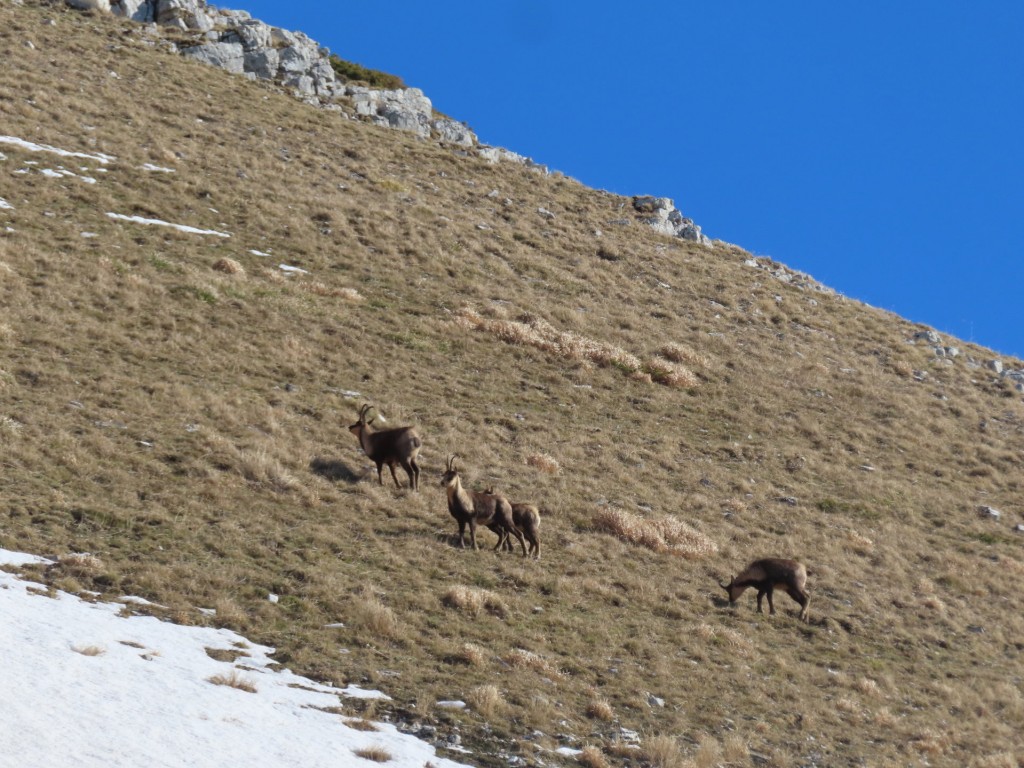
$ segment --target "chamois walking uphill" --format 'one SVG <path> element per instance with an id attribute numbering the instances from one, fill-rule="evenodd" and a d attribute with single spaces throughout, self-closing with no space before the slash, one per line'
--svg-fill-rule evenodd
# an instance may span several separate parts
<path id="1" fill-rule="evenodd" d="M 794 560 L 770 558 L 753 561 L 738 575 L 733 577 L 729 584 L 719 583 L 728 593 L 730 605 L 734 604 L 743 592 L 748 588 L 757 588 L 757 612 L 762 613 L 762 599 L 767 595 L 770 614 L 775 614 L 773 602 L 773 592 L 776 587 L 783 589 L 789 596 L 801 606 L 800 619 L 806 622 L 808 618 L 809 595 L 805 589 L 808 572 L 804 565 Z"/>
<path id="2" fill-rule="evenodd" d="M 523 533 L 515 526 L 511 504 L 507 499 L 499 494 L 467 491 L 462 485 L 458 471 L 455 466 L 456 455 L 452 455 L 447 462 L 447 468 L 441 479 L 441 485 L 446 491 L 449 511 L 459 525 L 459 542 L 461 547 L 465 549 L 465 528 L 469 526 L 471 543 L 474 550 L 478 549 L 475 534 L 478 525 L 487 526 L 499 534 L 498 544 L 493 549 L 497 551 L 507 536 L 515 536 L 521 544 L 524 559 L 528 555 Z"/>
<path id="3" fill-rule="evenodd" d="M 397 487 L 402 488 L 394 469 L 396 463 L 401 465 L 409 477 L 410 487 L 413 491 L 418 490 L 419 466 L 416 459 L 423 442 L 413 427 L 405 427 L 377 430 L 372 427 L 373 417 L 368 422 L 366 418 L 371 406 L 364 403 L 359 412 L 357 422 L 348 428 L 357 438 L 364 453 L 376 465 L 379 483 L 383 486 L 382 475 L 382 465 L 387 464 Z"/>

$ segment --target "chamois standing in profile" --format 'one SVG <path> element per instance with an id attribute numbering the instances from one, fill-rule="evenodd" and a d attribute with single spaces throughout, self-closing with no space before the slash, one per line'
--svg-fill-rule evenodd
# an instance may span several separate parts
<path id="1" fill-rule="evenodd" d="M 794 560 L 772 558 L 755 560 L 737 576 L 733 577 L 729 584 L 719 583 L 728 593 L 730 605 L 734 605 L 742 593 L 748 588 L 757 588 L 757 612 L 762 613 L 762 598 L 767 595 L 770 613 L 775 614 L 773 602 L 773 592 L 776 587 L 783 589 L 789 596 L 801 606 L 800 620 L 808 622 L 809 595 L 805 589 L 808 572 L 804 565 Z"/>
<path id="2" fill-rule="evenodd" d="M 371 406 L 365 403 L 360 409 L 357 422 L 348 428 L 356 436 L 362 449 L 368 458 L 376 464 L 379 482 L 382 486 L 382 465 L 387 464 L 397 487 L 402 488 L 396 476 L 394 465 L 399 463 L 408 475 L 411 489 L 418 490 L 419 467 L 416 460 L 423 442 L 413 427 L 404 427 L 379 430 L 372 429 L 373 418 L 367 421 L 366 416 Z"/>
<path id="3" fill-rule="evenodd" d="M 540 525 L 540 511 L 538 507 L 532 504 L 511 502 L 513 524 L 524 536 L 529 545 L 528 553 L 536 559 L 540 559 L 539 529 Z M 487 526 L 499 536 L 499 546 L 506 551 L 514 551 L 510 536 L 493 523 Z M 486 489 L 485 493 L 493 494 L 495 489 L 491 486 Z"/>
<path id="4" fill-rule="evenodd" d="M 461 547 L 465 549 L 465 527 L 469 526 L 471 543 L 474 550 L 478 550 L 475 535 L 477 525 L 488 526 L 499 534 L 499 542 L 493 549 L 497 551 L 506 536 L 515 536 L 521 544 L 524 558 L 528 555 L 523 534 L 517 529 L 513 520 L 512 506 L 508 500 L 499 494 L 467 491 L 462 485 L 460 477 L 455 465 L 456 455 L 452 455 L 448 460 L 446 472 L 442 476 L 440 485 L 446 490 L 449 511 L 459 525 L 459 542 Z"/>

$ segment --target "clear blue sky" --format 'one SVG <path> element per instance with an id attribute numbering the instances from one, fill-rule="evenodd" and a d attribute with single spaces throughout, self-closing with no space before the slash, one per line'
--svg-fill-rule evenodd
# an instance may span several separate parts
<path id="1" fill-rule="evenodd" d="M 1008 355 L 1024 356 L 1022 225 L 1024 221 L 1024 2 L 921 0 L 852 3 L 712 1 L 637 5 L 607 1 L 537 0 L 346 2 L 227 0 L 222 6 L 240 8 L 275 26 L 301 30 L 345 59 L 396 74 L 431 97 L 436 109 L 468 124 L 484 143 L 507 147 L 590 185 L 625 195 L 645 194 L 669 197 L 708 234 L 785 263 L 854 298 Z"/>

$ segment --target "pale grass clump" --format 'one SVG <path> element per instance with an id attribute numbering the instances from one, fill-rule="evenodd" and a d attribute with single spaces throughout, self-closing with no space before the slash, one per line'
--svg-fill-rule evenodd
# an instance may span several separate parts
<path id="1" fill-rule="evenodd" d="M 372 722 L 364 718 L 349 718 L 344 720 L 345 725 L 355 730 L 363 732 L 378 732 L 379 728 Z"/>
<path id="2" fill-rule="evenodd" d="M 659 553 L 666 553 L 688 557 L 703 557 L 716 553 L 719 547 L 709 538 L 676 518 L 668 517 L 650 519 L 618 509 L 607 508 L 599 511 L 593 517 L 594 528 L 613 534 L 627 541 L 647 548 Z"/>
<path id="3" fill-rule="evenodd" d="M 555 458 L 545 453 L 531 453 L 525 457 L 525 463 L 541 472 L 548 474 L 557 475 L 560 471 L 560 464 Z"/>
<path id="4" fill-rule="evenodd" d="M 1016 757 L 1014 753 L 1005 751 L 972 759 L 969 764 L 969 768 L 1020 768 L 1024 763 L 1024 751 L 1019 752 Z"/>
<path id="5" fill-rule="evenodd" d="M 217 685 L 222 685 L 253 693 L 257 692 L 256 686 L 251 682 L 240 675 L 236 670 L 232 670 L 229 675 L 218 674 L 206 679 L 210 682 Z"/>
<path id="6" fill-rule="evenodd" d="M 655 768 L 681 768 L 685 765 L 682 749 L 676 737 L 669 735 L 657 735 L 645 740 L 643 746 L 643 753 L 649 763 Z"/>
<path id="7" fill-rule="evenodd" d="M 301 486 L 300 481 L 284 468 L 282 464 L 265 449 L 261 448 L 256 450 L 243 450 L 238 452 L 237 460 L 239 473 L 251 482 L 268 487 L 276 492 L 285 493 L 295 490 Z"/>
<path id="8" fill-rule="evenodd" d="M 103 572 L 105 567 L 102 561 L 94 555 L 89 553 L 71 553 L 59 557 L 59 563 L 62 568 L 75 575 L 82 576 L 91 576 L 99 574 Z"/>
<path id="9" fill-rule="evenodd" d="M 698 748 L 694 756 L 694 763 L 697 768 L 715 768 L 720 763 L 722 756 L 722 746 L 718 740 L 713 736 L 709 734 L 705 734 L 699 740 Z"/>
<path id="10" fill-rule="evenodd" d="M 578 762 L 586 768 L 610 768 L 610 765 L 601 749 L 594 745 L 585 745 L 580 753 L 577 757 Z"/>
<path id="11" fill-rule="evenodd" d="M 674 342 L 669 342 L 661 347 L 658 351 L 659 355 L 670 362 L 690 366 L 704 368 L 709 368 L 711 364 L 708 357 L 695 351 L 691 348 Z"/>
<path id="12" fill-rule="evenodd" d="M 628 372 L 638 371 L 643 367 L 640 359 L 620 348 L 570 332 L 558 331 L 547 321 L 538 317 L 527 315 L 517 321 L 504 319 L 489 319 L 469 308 L 463 308 L 456 313 L 455 319 L 458 324 L 465 328 L 485 331 L 508 343 L 532 346 L 554 355 L 570 360 L 588 361 L 604 367 L 617 367 Z"/>
<path id="13" fill-rule="evenodd" d="M 750 758 L 750 748 L 747 740 L 739 734 L 731 734 L 725 741 L 722 750 L 722 755 L 726 763 L 730 765 L 747 765 Z"/>
<path id="14" fill-rule="evenodd" d="M 899 717 L 891 712 L 887 707 L 881 707 L 872 718 L 872 722 L 876 727 L 889 729 L 895 727 L 899 721 Z"/>
<path id="15" fill-rule="evenodd" d="M 23 425 L 15 419 L 8 416 L 0 416 L 0 436 L 12 437 L 17 437 L 22 431 Z"/>
<path id="16" fill-rule="evenodd" d="M 385 605 L 374 595 L 370 594 L 361 598 L 353 600 L 351 620 L 378 637 L 389 639 L 399 639 L 402 634 L 401 625 L 394 613 L 389 607 Z"/>
<path id="17" fill-rule="evenodd" d="M 862 677 L 857 680 L 854 687 L 864 695 L 877 698 L 882 696 L 882 691 L 876 680 L 866 677 Z"/>
<path id="18" fill-rule="evenodd" d="M 606 722 L 611 722 L 614 718 L 614 711 L 610 703 L 602 697 L 598 696 L 594 696 L 588 703 L 586 709 L 586 714 L 588 717 Z"/>
<path id="19" fill-rule="evenodd" d="M 392 760 L 392 755 L 384 747 L 378 746 L 371 747 L 354 750 L 354 754 L 361 758 L 375 762 L 384 763 Z"/>
<path id="20" fill-rule="evenodd" d="M 502 713 L 507 705 L 499 689 L 494 684 L 485 684 L 472 688 L 467 695 L 467 703 L 487 721 Z"/>
<path id="21" fill-rule="evenodd" d="M 672 388 L 691 389 L 697 387 L 700 383 L 698 377 L 690 370 L 682 365 L 658 358 L 654 358 L 648 361 L 644 368 L 653 381 Z"/>
<path id="22" fill-rule="evenodd" d="M 241 277 L 245 277 L 245 270 L 241 263 L 233 259 L 226 257 L 222 257 L 213 263 L 212 269 L 230 276 Z"/>
<path id="23" fill-rule="evenodd" d="M 874 544 L 873 540 L 851 529 L 846 532 L 845 540 L 848 548 L 857 555 L 866 556 L 870 554 L 874 551 Z"/>
<path id="24" fill-rule="evenodd" d="M 75 645 L 77 646 L 72 646 L 72 650 L 84 656 L 100 656 L 105 654 L 106 650 L 99 646 L 93 645 L 81 646 Z"/>
<path id="25" fill-rule="evenodd" d="M 524 649 L 516 648 L 505 655 L 504 661 L 515 669 L 529 669 L 551 678 L 561 678 L 561 673 L 550 661 L 535 653 Z"/>
<path id="26" fill-rule="evenodd" d="M 475 644 L 466 642 L 460 647 L 456 657 L 469 666 L 483 666 L 487 658 L 486 651 L 481 647 Z"/>
<path id="27" fill-rule="evenodd" d="M 909 743 L 912 748 L 921 753 L 934 758 L 944 754 L 952 744 L 952 740 L 950 735 L 946 733 L 942 733 L 930 728 L 926 728 L 921 732 L 911 738 Z"/>
<path id="28" fill-rule="evenodd" d="M 313 281 L 306 283 L 301 283 L 302 288 L 309 293 L 319 296 L 331 298 L 340 298 L 348 302 L 357 303 L 365 301 L 365 297 L 356 289 L 349 287 L 333 287 L 317 281 Z"/>
<path id="29" fill-rule="evenodd" d="M 0 323 L 0 342 L 5 344 L 10 343 L 16 338 L 15 330 L 8 324 L 4 323 Z"/>
<path id="30" fill-rule="evenodd" d="M 904 360 L 897 360 L 892 363 L 892 369 L 897 375 L 906 378 L 913 376 L 913 368 L 912 364 Z"/>
<path id="31" fill-rule="evenodd" d="M 474 616 L 478 615 L 485 610 L 495 616 L 504 617 L 508 615 L 508 608 L 500 596 L 488 590 L 460 585 L 456 585 L 449 588 L 442 597 L 442 603 L 448 607 L 454 608 Z"/>

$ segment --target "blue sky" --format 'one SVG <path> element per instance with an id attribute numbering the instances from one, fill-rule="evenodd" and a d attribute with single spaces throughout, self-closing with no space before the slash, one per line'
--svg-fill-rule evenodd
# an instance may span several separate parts
<path id="1" fill-rule="evenodd" d="M 827 3 L 681 2 L 639 6 L 605 0 L 582 2 L 519 0 L 339 4 L 299 0 L 228 0 L 223 6 L 240 8 L 275 26 L 304 31 L 343 58 L 401 76 L 408 85 L 422 88 L 438 110 L 468 124 L 483 142 L 517 151 L 594 187 L 625 194 L 668 196 L 712 238 L 720 238 L 808 273 L 842 293 L 1007 355 L 1024 356 L 1021 243 L 1024 194 L 1024 3 L 1008 0 Z"/>

